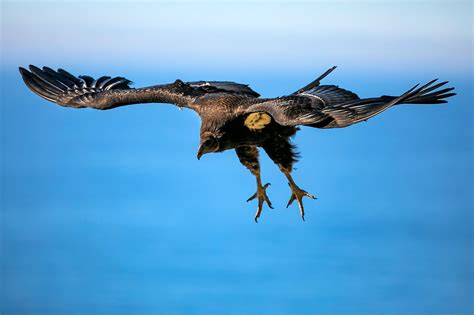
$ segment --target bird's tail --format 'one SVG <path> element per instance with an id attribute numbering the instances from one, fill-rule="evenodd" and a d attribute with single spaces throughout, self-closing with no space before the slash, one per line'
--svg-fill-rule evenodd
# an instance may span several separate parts
<path id="1" fill-rule="evenodd" d="M 395 105 L 402 104 L 437 104 L 446 103 L 445 99 L 456 94 L 451 92 L 454 88 L 450 88 L 438 89 L 448 83 L 448 81 L 434 84 L 437 80 L 433 80 L 420 87 L 415 86 L 398 97 L 394 96 L 383 96 L 376 98 L 359 99 L 339 104 L 324 109 L 321 111 L 331 117 L 331 122 L 324 126 L 316 126 L 320 128 L 335 128 L 345 127 L 368 119 Z"/>

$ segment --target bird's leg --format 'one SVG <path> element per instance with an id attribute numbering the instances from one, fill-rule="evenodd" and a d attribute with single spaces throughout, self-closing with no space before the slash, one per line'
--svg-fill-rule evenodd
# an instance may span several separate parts
<path id="1" fill-rule="evenodd" d="M 300 211 L 301 216 L 303 221 L 304 221 L 304 216 L 305 214 L 302 199 L 305 196 L 309 197 L 313 199 L 317 199 L 315 196 L 299 188 L 294 181 L 292 177 L 290 172 L 286 171 L 283 171 L 288 180 L 288 185 L 289 185 L 292 192 L 292 194 L 288 202 L 287 207 L 288 208 L 293 202 L 293 201 L 297 200 Z"/>
<path id="2" fill-rule="evenodd" d="M 290 134 L 277 136 L 272 138 L 268 142 L 263 143 L 262 147 L 273 161 L 277 164 L 283 174 L 287 177 L 289 186 L 291 187 L 292 194 L 288 202 L 287 207 L 293 203 L 293 201 L 297 200 L 299 207 L 301 216 L 304 222 L 304 209 L 302 199 L 305 196 L 316 199 L 314 196 L 299 188 L 294 181 L 291 175 L 293 164 L 297 161 L 298 155 L 295 151 L 296 147 L 289 142 L 289 137 L 298 130 L 294 129 L 286 130 Z"/>
<path id="3" fill-rule="evenodd" d="M 262 185 L 260 174 L 260 166 L 258 156 L 259 156 L 257 147 L 253 146 L 242 146 L 235 149 L 238 157 L 241 163 L 255 176 L 257 185 L 257 189 L 256 193 L 249 198 L 247 202 L 257 198 L 258 204 L 257 210 L 255 216 L 255 221 L 257 222 L 262 210 L 265 201 L 269 207 L 273 209 L 271 202 L 266 194 L 266 190 L 270 184 L 268 183 Z"/>
<path id="4" fill-rule="evenodd" d="M 266 193 L 266 189 L 270 186 L 270 183 L 266 183 L 265 185 L 262 185 L 260 174 L 260 170 L 258 170 L 255 175 L 256 179 L 257 186 L 257 190 L 256 193 L 251 196 L 247 201 L 248 202 L 256 198 L 257 198 L 258 202 L 258 205 L 254 220 L 258 223 L 258 217 L 259 219 L 263 206 L 264 202 L 266 202 L 271 209 L 273 209 L 273 207 Z"/>

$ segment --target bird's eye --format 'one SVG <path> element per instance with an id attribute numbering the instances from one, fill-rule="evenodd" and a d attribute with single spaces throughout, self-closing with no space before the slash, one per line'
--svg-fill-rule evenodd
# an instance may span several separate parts
<path id="1" fill-rule="evenodd" d="M 211 137 L 207 139 L 205 143 L 207 147 L 212 148 L 218 147 L 218 141 L 215 137 Z"/>

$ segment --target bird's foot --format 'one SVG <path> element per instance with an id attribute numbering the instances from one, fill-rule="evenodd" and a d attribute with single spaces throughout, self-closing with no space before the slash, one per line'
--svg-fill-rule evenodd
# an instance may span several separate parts
<path id="1" fill-rule="evenodd" d="M 293 202 L 293 201 L 297 200 L 300 211 L 301 216 L 303 221 L 305 220 L 304 217 L 305 214 L 302 199 L 305 196 L 309 197 L 313 199 L 317 199 L 315 196 L 299 188 L 296 184 L 290 182 L 288 183 L 292 191 L 292 194 L 288 202 L 287 207 L 288 208 Z"/>
<path id="2" fill-rule="evenodd" d="M 266 194 L 266 190 L 270 184 L 271 183 L 267 183 L 264 185 L 257 185 L 257 189 L 256 193 L 251 196 L 247 201 L 248 202 L 256 198 L 258 199 L 258 205 L 257 210 L 255 216 L 255 222 L 257 222 L 262 210 L 264 202 L 266 202 L 271 209 L 273 209 L 273 207 L 267 195 Z"/>

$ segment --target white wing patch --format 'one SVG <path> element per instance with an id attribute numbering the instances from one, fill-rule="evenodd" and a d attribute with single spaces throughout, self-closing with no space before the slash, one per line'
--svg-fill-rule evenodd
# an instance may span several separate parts
<path id="1" fill-rule="evenodd" d="M 271 116 L 264 112 L 255 112 L 257 113 L 252 113 L 248 115 L 243 124 L 251 130 L 254 131 L 262 129 L 271 122 Z"/>

